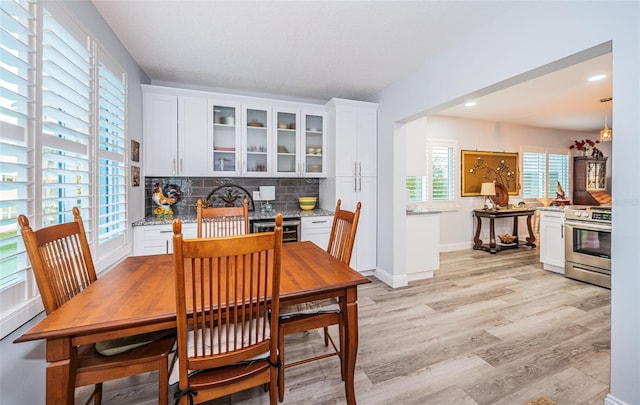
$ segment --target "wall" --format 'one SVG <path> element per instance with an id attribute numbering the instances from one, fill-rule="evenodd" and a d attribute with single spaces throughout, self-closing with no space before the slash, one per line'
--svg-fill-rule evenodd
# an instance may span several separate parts
<path id="1" fill-rule="evenodd" d="M 0 404 L 45 404 L 45 341 L 13 344 L 13 341 L 44 317 L 41 314 L 0 341 Z M 128 72 L 129 88 L 129 100 L 128 131 L 132 138 L 141 140 L 142 128 L 142 97 L 140 83 L 149 83 L 149 79 L 133 60 L 90 1 L 74 1 L 72 2 L 53 2 L 57 8 L 66 7 L 77 20 L 111 55 Z M 128 196 L 130 209 L 129 216 L 130 221 L 144 217 L 143 208 L 143 187 L 129 188 Z"/>
<path id="2" fill-rule="evenodd" d="M 613 220 L 612 299 L 611 386 L 607 404 L 640 404 L 640 316 L 637 310 L 640 306 L 640 275 L 635 264 L 637 240 L 627 236 L 635 234 L 640 227 L 640 183 L 634 169 L 640 144 L 640 80 L 638 74 L 640 70 L 640 3 L 621 1 L 576 1 L 572 2 L 524 2 L 507 13 L 499 15 L 468 37 L 443 51 L 420 68 L 384 89 L 378 96 L 379 108 L 378 131 L 378 190 L 393 190 L 378 195 L 378 234 L 386 236 L 378 238 L 378 266 L 386 273 L 401 277 L 404 269 L 396 267 L 396 259 L 402 255 L 405 231 L 404 222 L 404 139 L 396 138 L 394 132 L 401 123 L 460 101 L 466 95 L 485 95 L 492 86 L 564 59 L 584 60 L 579 53 L 610 41 L 613 45 L 613 118 L 614 137 L 612 153 L 616 158 L 612 165 L 612 175 L 619 186 L 613 188 L 614 215 Z M 393 249 L 387 245 L 391 237 Z"/>

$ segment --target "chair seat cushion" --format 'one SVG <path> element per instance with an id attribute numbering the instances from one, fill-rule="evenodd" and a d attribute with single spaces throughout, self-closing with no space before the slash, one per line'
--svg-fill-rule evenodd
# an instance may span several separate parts
<path id="1" fill-rule="evenodd" d="M 232 326 L 229 334 L 231 338 L 222 342 L 222 352 L 227 351 L 227 347 L 231 350 L 233 350 L 237 340 L 242 342 L 238 347 L 256 343 L 255 338 L 256 322 L 260 331 L 262 330 L 263 322 L 254 320 L 250 322 L 245 322 L 245 331 L 244 336 L 240 336 L 241 331 L 234 332 L 235 328 Z M 179 381 L 179 376 L 180 358 L 178 357 L 169 378 L 169 385 L 173 385 Z M 195 355 L 195 350 L 194 335 L 190 330 L 188 336 L 187 353 L 190 357 Z M 220 348 L 218 336 L 218 328 L 214 328 L 213 333 L 213 352 L 217 354 Z M 205 346 L 208 350 L 212 349 L 210 343 L 211 329 L 204 329 L 204 336 Z M 246 360 L 247 361 L 266 359 L 269 355 L 269 352 L 266 352 Z M 265 326 L 264 337 L 270 338 L 270 326 L 268 322 Z M 221 332 L 222 336 L 226 336 L 226 325 L 223 325 Z M 202 356 L 202 351 L 200 348 L 197 353 Z M 199 333 L 197 337 L 201 338 L 203 334 Z M 255 331 L 249 335 L 249 330 Z"/>
<path id="2" fill-rule="evenodd" d="M 95 344 L 95 348 L 98 353 L 104 356 L 114 356 L 134 349 L 148 344 L 165 337 L 176 333 L 175 329 L 170 329 L 159 331 L 113 339 L 97 342 Z"/>
<path id="3" fill-rule="evenodd" d="M 335 298 L 330 298 L 328 299 L 320 300 L 298 304 L 285 306 L 280 306 L 280 319 L 286 319 L 298 316 L 309 315 L 320 313 L 336 313 L 340 312 L 340 306 Z"/>

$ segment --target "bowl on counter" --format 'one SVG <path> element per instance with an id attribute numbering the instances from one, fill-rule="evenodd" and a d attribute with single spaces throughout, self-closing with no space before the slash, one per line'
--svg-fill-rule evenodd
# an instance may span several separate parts
<path id="1" fill-rule="evenodd" d="M 300 197 L 298 198 L 299 202 L 299 205 L 302 210 L 312 210 L 315 208 L 317 201 L 317 197 Z"/>

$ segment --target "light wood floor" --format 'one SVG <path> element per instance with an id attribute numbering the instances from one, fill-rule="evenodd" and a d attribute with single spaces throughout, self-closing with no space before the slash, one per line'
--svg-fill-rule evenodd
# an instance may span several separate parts
<path id="1" fill-rule="evenodd" d="M 432 279 L 411 283 L 408 288 L 392 289 L 376 279 L 359 289 L 360 339 L 356 373 L 356 394 L 359 404 L 403 404 L 517 405 L 544 396 L 560 405 L 601 404 L 609 390 L 610 340 L 610 290 L 572 280 L 541 269 L 536 249 L 519 249 L 501 252 L 495 255 L 471 250 L 441 254 L 441 267 Z M 345 404 L 337 357 L 287 369 L 285 404 Z M 156 404 L 157 382 L 155 372 L 105 384 L 104 404 Z M 320 333 L 314 332 L 286 337 L 287 357 L 291 360 L 307 351 L 323 351 Z M 268 405 L 268 395 L 261 387 L 211 402 L 211 404 Z M 88 389 L 77 389 L 77 402 L 81 404 Z"/>

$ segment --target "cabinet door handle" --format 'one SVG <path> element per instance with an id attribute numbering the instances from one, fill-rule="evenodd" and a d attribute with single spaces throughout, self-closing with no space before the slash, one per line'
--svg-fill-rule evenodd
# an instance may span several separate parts
<path id="1" fill-rule="evenodd" d="M 560 227 L 561 233 L 561 237 L 563 240 L 564 236 L 564 226 L 562 226 Z"/>
<path id="2" fill-rule="evenodd" d="M 358 175 L 361 176 L 362 176 L 362 166 L 361 162 L 358 162 Z"/>
<path id="3" fill-rule="evenodd" d="M 361 188 L 362 184 L 362 179 L 360 175 L 358 178 L 359 185 L 358 187 L 358 191 L 362 192 L 361 191 L 362 187 Z"/>
<path id="4" fill-rule="evenodd" d="M 357 180 L 358 180 L 357 176 L 354 176 L 354 191 L 357 191 Z"/>
<path id="5" fill-rule="evenodd" d="M 240 161 L 241 160 L 237 159 L 236 166 L 236 172 L 239 176 L 242 172 L 242 169 L 240 165 Z"/>
<path id="6" fill-rule="evenodd" d="M 183 160 L 184 159 L 180 158 L 179 163 L 179 172 L 180 174 L 184 174 L 183 169 Z"/>
<path id="7" fill-rule="evenodd" d="M 176 175 L 176 159 L 174 159 L 176 158 L 172 159 L 172 174 L 175 175 Z"/>
<path id="8" fill-rule="evenodd" d="M 323 221 L 317 220 L 319 221 L 312 221 L 312 223 L 326 223 L 329 221 L 327 220 L 321 220 Z"/>
<path id="9" fill-rule="evenodd" d="M 171 233 L 174 231 L 170 230 L 162 230 L 164 231 L 159 231 L 159 233 Z"/>

